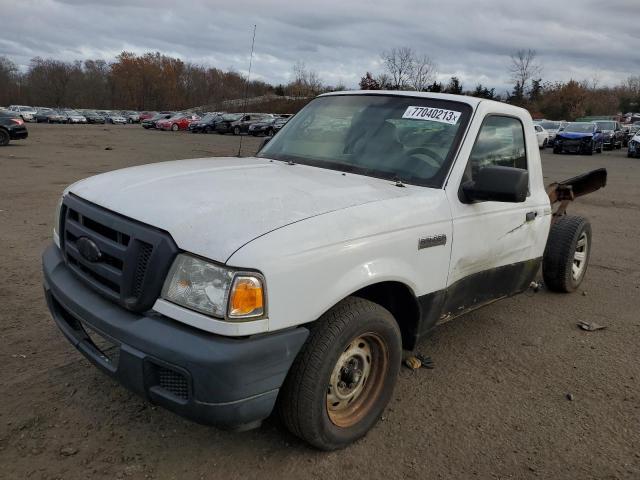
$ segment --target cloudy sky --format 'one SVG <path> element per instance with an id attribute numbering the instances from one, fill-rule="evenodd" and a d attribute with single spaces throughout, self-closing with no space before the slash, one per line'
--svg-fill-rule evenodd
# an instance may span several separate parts
<path id="1" fill-rule="evenodd" d="M 392 47 L 408 46 L 431 57 L 437 65 L 439 79 L 444 80 L 455 74 L 467 89 L 480 82 L 504 93 L 510 82 L 507 71 L 510 53 L 520 48 L 537 50 L 545 80 L 585 79 L 612 86 L 632 74 L 640 75 L 640 0 L 563 0 L 559 1 L 469 0 L 389 0 L 385 1 L 353 0 L 229 0 L 225 1 L 201 0 L 0 0 L 0 53 L 25 67 L 33 56 L 52 57 L 65 60 L 92 58 L 112 59 L 123 50 L 137 52 L 158 51 L 196 63 L 246 72 L 253 24 L 257 25 L 253 76 L 277 83 L 290 79 L 292 65 L 299 60 L 317 72 L 325 83 L 355 87 L 364 71 L 381 72 L 379 52 Z"/>

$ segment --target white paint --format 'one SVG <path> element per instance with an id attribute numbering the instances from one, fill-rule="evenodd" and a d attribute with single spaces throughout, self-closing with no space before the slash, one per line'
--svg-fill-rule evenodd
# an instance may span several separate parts
<path id="1" fill-rule="evenodd" d="M 168 231 L 181 249 L 243 269 L 257 269 L 265 275 L 269 318 L 244 322 L 228 322 L 211 318 L 159 299 L 153 308 L 162 314 L 204 330 L 228 336 L 248 335 L 312 322 L 337 302 L 363 287 L 385 281 L 402 282 L 417 296 L 441 290 L 468 274 L 542 256 L 550 224 L 549 201 L 544 189 L 538 145 L 530 115 L 520 108 L 470 97 L 414 92 L 383 92 L 392 95 L 433 98 L 468 103 L 475 111 L 443 190 L 416 186 L 397 187 L 393 182 L 329 170 L 255 158 L 198 159 L 135 167 L 93 177 L 67 189 L 83 198 L 124 215 Z M 523 121 L 529 166 L 531 195 L 522 204 L 491 202 L 464 205 L 457 197 L 466 163 L 484 117 L 490 113 L 515 116 Z M 418 250 L 419 238 L 445 234 L 447 245 Z M 530 211 L 538 212 L 537 219 L 525 224 L 525 214 Z M 357 92 L 376 95 L 382 92 Z"/>

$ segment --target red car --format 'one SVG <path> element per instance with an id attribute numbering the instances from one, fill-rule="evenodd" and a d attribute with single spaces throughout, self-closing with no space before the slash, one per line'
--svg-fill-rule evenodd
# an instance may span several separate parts
<path id="1" fill-rule="evenodd" d="M 159 112 L 151 111 L 143 111 L 145 112 L 140 112 L 139 117 L 141 122 L 144 120 L 151 118 L 157 114 Z"/>
<path id="2" fill-rule="evenodd" d="M 177 114 L 172 117 L 165 120 L 161 120 L 156 123 L 156 129 L 176 131 L 181 130 L 187 130 L 189 126 L 192 122 L 200 120 L 200 117 L 196 115 L 184 114 Z"/>

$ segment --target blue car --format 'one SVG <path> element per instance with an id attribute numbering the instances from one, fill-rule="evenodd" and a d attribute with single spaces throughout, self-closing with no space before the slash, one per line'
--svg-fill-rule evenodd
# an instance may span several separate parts
<path id="1" fill-rule="evenodd" d="M 562 130 L 557 133 L 552 152 L 557 153 L 567 153 L 592 155 L 594 152 L 601 153 L 603 149 L 604 136 L 602 132 L 594 122 L 571 122 Z"/>

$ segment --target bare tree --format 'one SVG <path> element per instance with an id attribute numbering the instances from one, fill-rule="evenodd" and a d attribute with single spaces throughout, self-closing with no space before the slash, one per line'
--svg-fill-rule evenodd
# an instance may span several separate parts
<path id="1" fill-rule="evenodd" d="M 303 61 L 297 61 L 293 66 L 293 72 L 294 80 L 290 86 L 293 91 L 295 96 L 309 96 L 316 95 L 321 92 L 323 88 L 323 84 L 317 72 L 308 69 Z"/>
<path id="2" fill-rule="evenodd" d="M 411 77 L 415 67 L 415 55 L 413 51 L 410 47 L 399 47 L 384 51 L 381 54 L 384 67 L 391 78 L 391 88 L 396 90 L 404 88 L 410 85 Z"/>
<path id="3" fill-rule="evenodd" d="M 519 83 L 523 89 L 524 89 L 531 78 L 537 77 L 542 73 L 542 68 L 538 62 L 537 64 L 537 54 L 535 50 L 529 49 L 527 50 L 521 49 L 510 55 L 511 63 L 509 67 L 509 72 L 514 83 Z"/>
<path id="4" fill-rule="evenodd" d="M 380 89 L 390 89 L 391 87 L 391 77 L 386 73 L 379 73 L 381 74 L 377 75 L 374 79 L 378 84 L 380 87 Z"/>
<path id="5" fill-rule="evenodd" d="M 410 79 L 411 86 L 417 91 L 425 91 L 427 88 L 435 78 L 436 70 L 436 65 L 427 55 L 423 55 L 415 58 L 413 71 L 411 72 Z"/>

